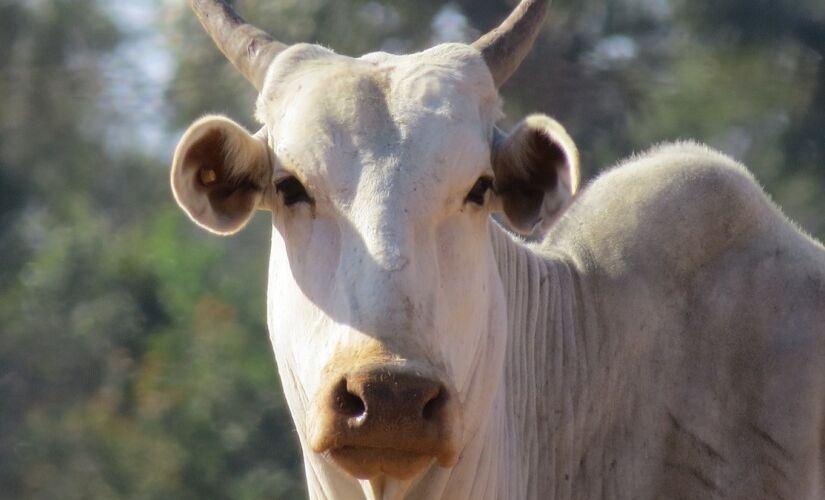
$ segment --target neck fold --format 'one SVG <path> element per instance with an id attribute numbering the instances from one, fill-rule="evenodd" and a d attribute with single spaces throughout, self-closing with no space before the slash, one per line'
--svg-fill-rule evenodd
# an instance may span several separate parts
<path id="1" fill-rule="evenodd" d="M 491 224 L 491 237 L 507 302 L 508 326 L 509 334 L 503 386 L 506 401 L 507 427 L 518 447 L 519 475 L 515 481 L 520 486 L 519 498 L 571 498 L 573 485 L 590 438 L 585 435 L 585 419 L 593 416 L 588 414 L 592 371 L 588 367 L 594 345 L 584 336 L 577 305 L 581 290 L 573 270 L 563 257 L 517 241 L 499 226 Z"/>

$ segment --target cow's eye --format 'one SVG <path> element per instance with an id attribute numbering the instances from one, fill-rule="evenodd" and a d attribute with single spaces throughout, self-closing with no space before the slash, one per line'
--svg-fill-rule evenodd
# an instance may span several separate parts
<path id="1" fill-rule="evenodd" d="M 493 186 L 493 179 L 488 176 L 482 176 L 477 181 L 467 195 L 464 202 L 470 202 L 479 205 L 483 205 L 485 201 L 485 195 Z"/>
<path id="2" fill-rule="evenodd" d="M 290 206 L 301 202 L 308 203 L 312 202 L 311 198 L 304 187 L 298 179 L 294 177 L 288 177 L 276 183 L 276 192 L 280 193 L 286 206 Z"/>

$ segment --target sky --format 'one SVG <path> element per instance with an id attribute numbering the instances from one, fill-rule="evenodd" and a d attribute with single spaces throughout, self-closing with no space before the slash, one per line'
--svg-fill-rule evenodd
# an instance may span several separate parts
<path id="1" fill-rule="evenodd" d="M 159 0 L 131 0 L 109 2 L 101 1 L 101 5 L 111 13 L 113 18 L 125 36 L 125 42 L 106 60 L 105 73 L 110 82 L 108 96 L 115 108 L 123 113 L 108 132 L 108 144 L 115 149 L 138 149 L 149 148 L 170 157 L 174 145 L 168 129 L 167 111 L 164 102 L 165 89 L 174 74 L 174 63 L 164 35 L 158 28 L 158 11 L 164 7 Z"/>

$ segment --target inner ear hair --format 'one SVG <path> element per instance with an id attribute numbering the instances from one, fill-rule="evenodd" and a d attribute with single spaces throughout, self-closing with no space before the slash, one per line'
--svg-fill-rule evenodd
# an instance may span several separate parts
<path id="1" fill-rule="evenodd" d="M 183 164 L 191 168 L 197 168 L 197 177 L 196 188 L 200 190 L 212 190 L 218 187 L 229 187 L 260 191 L 264 189 L 268 171 L 266 162 L 262 161 L 261 150 L 251 146 L 255 140 L 244 135 L 245 131 L 232 131 L 219 128 L 211 128 L 198 137 L 187 151 Z"/>
<path id="2" fill-rule="evenodd" d="M 543 129 L 530 129 L 526 137 L 523 152 L 524 158 L 520 159 L 520 165 L 524 171 L 525 178 L 538 189 L 545 191 L 554 190 L 558 182 L 561 168 L 567 161 L 565 151 Z"/>
<path id="3" fill-rule="evenodd" d="M 496 128 L 493 166 L 496 172 L 496 177 L 505 184 L 526 184 L 537 190 L 549 190 L 555 188 L 561 175 L 567 173 L 566 164 L 572 171 L 573 177 L 564 181 L 573 184 L 567 187 L 574 193 L 578 186 L 578 152 L 572 140 L 562 126 L 552 119 L 543 115 L 531 115 L 516 127 L 509 138 Z"/>

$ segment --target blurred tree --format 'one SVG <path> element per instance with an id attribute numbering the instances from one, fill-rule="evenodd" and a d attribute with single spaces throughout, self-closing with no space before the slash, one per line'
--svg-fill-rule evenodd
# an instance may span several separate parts
<path id="1" fill-rule="evenodd" d="M 32 7 L 14 3 L 0 5 L 0 44 L 3 48 L 0 67 L 0 198 L 4 206 L 0 234 L 1 288 L 0 317 L 4 332 L 0 341 L 0 398 L 9 403 L 0 407 L 0 476 L 5 493 L 19 498 L 22 464 L 17 454 L 24 444 L 19 440 L 28 410 L 35 404 L 60 407 L 87 390 L 88 379 L 84 369 L 76 371 L 62 364 L 75 362 L 63 354 L 84 348 L 85 341 L 77 338 L 58 349 L 61 321 L 66 318 L 62 295 L 75 281 L 66 271 L 74 271 L 61 262 L 66 253 L 50 244 L 56 239 L 66 242 L 70 237 L 68 228 L 75 214 L 87 210 L 88 200 L 67 196 L 67 190 L 79 188 L 91 175 L 98 149 L 78 119 L 93 123 L 95 114 L 86 98 L 96 85 L 97 56 L 115 43 L 116 35 L 111 24 L 100 18 L 91 2 L 82 1 L 70 6 L 67 2 Z M 49 288 L 50 301 L 29 293 L 33 288 Z M 65 280 L 56 282 L 48 281 L 52 272 L 60 273 Z M 68 375 L 63 384 L 52 384 L 56 374 Z M 43 268 L 36 269 L 30 264 L 37 259 L 44 263 Z M 82 99 L 69 99 L 68 91 L 77 93 Z M 50 230 L 64 227 L 62 234 L 54 235 Z"/>
<path id="2" fill-rule="evenodd" d="M 773 121 L 780 120 L 779 126 L 773 125 L 780 140 L 768 139 L 780 153 L 772 155 L 771 178 L 763 179 L 774 191 L 778 202 L 798 221 L 818 235 L 825 233 L 825 219 L 821 215 L 825 210 L 825 118 L 825 3 L 814 0 L 749 1 L 730 0 L 723 2 L 687 3 L 685 11 L 692 28 L 716 46 L 728 47 L 731 56 L 761 57 L 764 61 L 763 69 L 752 72 L 762 76 L 758 79 L 744 77 L 739 87 L 750 87 L 765 81 L 764 91 L 772 93 L 773 103 L 783 100 L 788 104 L 773 107 Z M 748 157 L 758 162 L 760 158 L 758 153 Z M 762 101 L 752 100 L 758 106 Z M 763 125 L 772 126 L 764 120 Z"/>
<path id="3" fill-rule="evenodd" d="M 106 141 L 110 118 L 130 113 L 131 103 L 117 100 L 106 65 L 125 39 L 106 11 L 94 0 L 0 4 L 0 219 L 0 400 L 0 498 L 247 498 L 300 496 L 303 489 L 294 433 L 280 395 L 263 323 L 263 277 L 258 268 L 265 265 L 265 239 L 226 256 L 218 240 L 200 240 L 196 229 L 183 222 L 172 204 L 156 157 L 111 147 Z M 218 262 L 259 262 L 259 266 L 240 266 L 228 276 Z"/>

